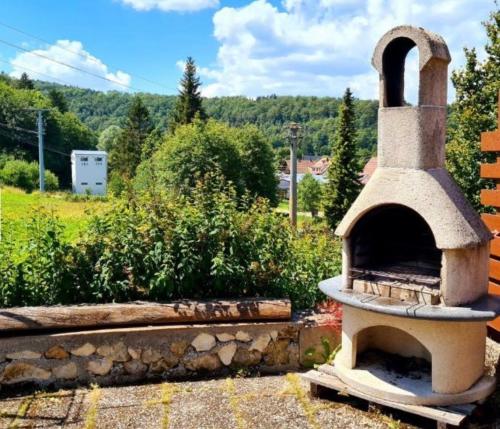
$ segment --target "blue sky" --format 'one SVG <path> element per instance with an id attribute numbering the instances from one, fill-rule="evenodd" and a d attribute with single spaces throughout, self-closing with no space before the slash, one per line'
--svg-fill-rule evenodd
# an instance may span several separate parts
<path id="1" fill-rule="evenodd" d="M 391 27 L 403 24 L 422 26 L 442 35 L 448 43 L 453 59 L 450 69 L 463 65 L 463 46 L 482 48 L 486 39 L 481 23 L 495 7 L 493 0 L 259 0 L 252 1 L 195 0 L 3 0 L 0 4 L 0 69 L 17 76 L 24 70 L 34 77 L 103 90 L 113 89 L 175 94 L 183 60 L 190 54 L 197 61 L 204 86 L 204 96 L 241 95 L 252 96 L 272 94 L 339 96 L 348 85 L 359 98 L 377 98 L 377 77 L 370 63 L 371 55 L 376 42 Z M 415 87 L 416 54 L 407 61 L 409 86 Z M 106 78 L 101 79 L 46 59 L 46 57 Z M 10 29 L 5 24 L 44 39 L 47 43 Z M 410 101 L 415 95 L 410 88 Z"/>

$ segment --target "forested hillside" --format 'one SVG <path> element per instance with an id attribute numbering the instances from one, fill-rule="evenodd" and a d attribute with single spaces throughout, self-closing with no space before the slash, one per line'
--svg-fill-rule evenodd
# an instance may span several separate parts
<path id="1" fill-rule="evenodd" d="M 286 135 L 285 124 L 291 121 L 299 122 L 303 128 L 303 136 L 300 150 L 304 154 L 329 154 L 340 99 L 331 97 L 287 96 L 269 96 L 250 99 L 243 97 L 228 97 L 204 99 L 204 107 L 209 116 L 235 126 L 251 123 L 257 125 L 271 141 L 275 148 L 286 146 Z M 63 86 L 50 83 L 39 82 L 35 85 L 44 92 L 48 92 L 51 88 L 56 88 L 65 95 L 70 111 L 75 113 L 86 125 L 98 134 L 113 125 L 122 126 L 133 95 L 114 91 L 105 93 L 91 90 Z M 378 102 L 357 99 L 355 103 L 357 113 L 358 135 L 358 146 L 364 158 L 373 152 L 376 142 L 376 126 Z M 177 96 L 149 94 L 141 94 L 144 103 L 148 108 L 155 127 L 164 131 L 167 127 L 170 113 L 174 105 Z"/>

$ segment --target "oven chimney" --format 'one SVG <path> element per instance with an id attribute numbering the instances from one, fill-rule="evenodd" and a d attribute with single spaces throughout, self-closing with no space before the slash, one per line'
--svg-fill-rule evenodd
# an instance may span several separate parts
<path id="1" fill-rule="evenodd" d="M 428 169 L 444 167 L 447 88 L 447 68 L 451 58 L 446 44 L 441 37 L 424 29 L 407 26 L 399 26 L 386 33 L 376 46 L 372 60 L 372 64 L 379 73 L 380 106 L 378 124 L 378 165 L 382 167 L 395 167 Z M 418 102 L 416 106 L 406 105 L 404 98 L 404 74 L 406 57 L 409 51 L 417 46 L 419 57 L 419 79 Z"/>

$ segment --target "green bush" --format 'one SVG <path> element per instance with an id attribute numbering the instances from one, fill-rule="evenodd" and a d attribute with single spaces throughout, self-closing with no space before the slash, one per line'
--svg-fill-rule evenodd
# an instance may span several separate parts
<path id="1" fill-rule="evenodd" d="M 27 192 L 31 192 L 39 187 L 39 168 L 38 163 L 21 160 L 10 159 L 5 162 L 2 169 L 0 171 L 0 178 L 3 184 L 17 187 L 26 190 Z M 48 191 L 53 191 L 59 189 L 59 182 L 57 177 L 50 170 L 45 170 L 45 189 Z"/>
<path id="2" fill-rule="evenodd" d="M 140 164 L 134 181 L 136 189 L 141 190 L 157 187 L 172 189 L 181 193 L 191 192 L 197 182 L 208 174 L 214 172 L 220 173 L 226 181 L 234 185 L 237 195 L 241 196 L 246 192 L 253 198 L 263 197 L 268 199 L 273 206 L 277 205 L 277 181 L 274 165 L 274 154 L 270 143 L 256 127 L 248 125 L 237 129 L 213 120 L 205 122 L 196 120 L 191 124 L 178 126 L 173 134 L 168 134 L 153 156 Z"/>
<path id="3" fill-rule="evenodd" d="M 322 298 L 317 286 L 319 281 L 337 273 L 340 268 L 339 242 L 323 230 L 307 229 L 297 233 L 289 227 L 287 220 L 273 212 L 266 200 L 237 199 L 235 188 L 227 185 L 217 176 L 208 175 L 203 181 L 199 181 L 188 196 L 177 196 L 164 191 L 144 193 L 129 199 L 118 200 L 107 213 L 93 218 L 81 240 L 72 246 L 60 241 L 60 230 L 54 219 L 34 220 L 31 227 L 37 229 L 19 252 L 13 252 L 4 243 L 0 264 L 1 274 L 0 302 L 4 305 L 20 305 L 89 302 L 122 302 L 136 299 L 162 301 L 186 298 L 203 299 L 251 297 L 289 297 L 296 308 L 311 307 Z"/>

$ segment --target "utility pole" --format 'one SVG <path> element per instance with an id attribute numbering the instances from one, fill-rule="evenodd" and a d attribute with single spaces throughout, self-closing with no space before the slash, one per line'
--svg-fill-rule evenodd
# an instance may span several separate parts
<path id="1" fill-rule="evenodd" d="M 39 189 L 41 193 L 45 192 L 44 164 L 43 137 L 43 110 L 41 109 L 37 111 L 38 138 L 38 142 L 39 164 Z"/>
<path id="2" fill-rule="evenodd" d="M 289 127 L 290 153 L 290 167 L 289 212 L 291 226 L 295 228 L 297 224 L 297 151 L 298 135 L 301 128 L 297 123 L 290 123 L 288 129 Z"/>

